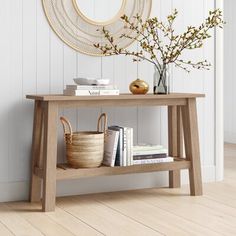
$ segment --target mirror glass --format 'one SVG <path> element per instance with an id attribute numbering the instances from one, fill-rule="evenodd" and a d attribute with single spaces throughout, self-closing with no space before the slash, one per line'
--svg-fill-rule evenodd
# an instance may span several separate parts
<path id="1" fill-rule="evenodd" d="M 123 0 L 75 0 L 76 3 L 78 8 L 85 17 L 95 22 L 106 22 L 111 20 L 118 14 L 121 9 Z"/>

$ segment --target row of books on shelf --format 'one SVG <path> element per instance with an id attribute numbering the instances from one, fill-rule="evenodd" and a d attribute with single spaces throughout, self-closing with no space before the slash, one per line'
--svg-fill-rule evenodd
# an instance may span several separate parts
<path id="1" fill-rule="evenodd" d="M 97 96 L 102 95 L 100 96 L 113 95 L 119 95 L 120 92 L 119 91 L 116 86 L 111 85 L 107 84 L 109 85 L 67 85 L 63 92 L 64 95 L 69 96 Z"/>
<path id="2" fill-rule="evenodd" d="M 158 145 L 141 145 L 133 146 L 133 128 L 128 127 L 114 126 L 110 126 L 106 134 L 105 141 L 104 156 L 103 165 L 114 167 L 112 166 L 125 166 L 145 164 L 149 164 L 167 162 L 172 162 L 175 160 L 171 157 L 167 157 L 168 150 L 163 147 L 164 146 Z"/>

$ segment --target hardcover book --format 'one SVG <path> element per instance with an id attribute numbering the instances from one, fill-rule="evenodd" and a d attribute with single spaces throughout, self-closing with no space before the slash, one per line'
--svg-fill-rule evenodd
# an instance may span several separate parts
<path id="1" fill-rule="evenodd" d="M 161 158 L 166 158 L 167 156 L 167 154 L 154 154 L 152 155 L 135 155 L 133 156 L 133 160 L 150 159 Z"/>
<path id="2" fill-rule="evenodd" d="M 133 153 L 134 156 L 144 155 L 148 155 L 163 154 L 167 154 L 168 152 L 168 150 L 166 149 L 154 149 L 152 150 L 134 150 Z"/>
<path id="3" fill-rule="evenodd" d="M 116 157 L 115 162 L 115 166 L 122 166 L 123 164 L 123 129 L 117 126 L 111 126 L 107 128 L 110 130 L 114 130 L 119 132 L 118 144 L 117 149 Z"/>
<path id="4" fill-rule="evenodd" d="M 66 85 L 66 90 L 103 90 L 108 89 L 106 90 L 117 89 L 114 86 L 110 85 Z"/>
<path id="5" fill-rule="evenodd" d="M 150 159 L 134 160 L 133 163 L 134 165 L 145 164 L 149 164 L 160 163 L 169 162 L 173 162 L 174 160 L 174 158 L 172 157 L 168 157 L 164 158 L 160 158 Z"/>
<path id="6" fill-rule="evenodd" d="M 105 136 L 104 150 L 104 154 L 103 163 L 104 165 L 114 167 L 115 163 L 116 156 L 118 143 L 119 135 L 119 131 L 111 130 L 108 129 Z"/>
<path id="7" fill-rule="evenodd" d="M 145 151 L 156 150 L 163 149 L 163 146 L 161 145 L 145 144 L 139 144 L 141 145 L 137 145 L 133 147 L 134 151 Z"/>
<path id="8" fill-rule="evenodd" d="M 108 89 L 92 90 L 94 89 L 88 90 L 79 90 L 65 89 L 63 93 L 64 95 L 69 96 L 98 96 L 115 95 L 119 95 L 119 90 L 117 89 Z"/>

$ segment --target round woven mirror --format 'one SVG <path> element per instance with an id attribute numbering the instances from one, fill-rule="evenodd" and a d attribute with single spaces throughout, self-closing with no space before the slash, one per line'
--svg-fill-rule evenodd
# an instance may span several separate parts
<path id="1" fill-rule="evenodd" d="M 87 55 L 101 56 L 100 50 L 92 46 L 97 43 L 104 44 L 107 42 L 101 32 L 102 26 L 109 30 L 114 39 L 114 43 L 115 43 L 124 48 L 128 46 L 132 43 L 132 40 L 124 38 L 120 39 L 120 35 L 124 33 L 132 35 L 136 33 L 124 28 L 124 24 L 120 17 L 125 14 L 136 24 L 137 22 L 133 16 L 140 15 L 144 21 L 149 17 L 151 9 L 152 0 L 42 0 L 45 13 L 48 20 L 52 28 L 59 37 L 68 45 L 74 49 L 82 53 L 89 54 Z"/>

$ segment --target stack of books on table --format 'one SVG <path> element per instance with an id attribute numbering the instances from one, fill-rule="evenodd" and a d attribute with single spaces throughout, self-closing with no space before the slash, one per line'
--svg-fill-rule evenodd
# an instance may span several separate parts
<path id="1" fill-rule="evenodd" d="M 107 166 L 128 166 L 133 165 L 133 128 L 128 127 L 114 126 L 110 126 L 108 129 L 105 139 L 104 156 L 103 164 Z"/>
<path id="2" fill-rule="evenodd" d="M 172 162 L 174 161 L 173 157 L 168 157 L 167 152 L 168 154 L 168 150 L 164 148 L 160 145 L 139 145 L 133 147 L 133 163 L 134 165 L 145 164 L 161 163 L 166 162 Z"/>
<path id="3" fill-rule="evenodd" d="M 119 95 L 119 88 L 118 90 L 115 86 L 109 85 L 67 85 L 65 90 L 64 90 L 63 94 L 67 96 L 89 96 L 91 95 L 96 96 L 115 95 Z"/>

